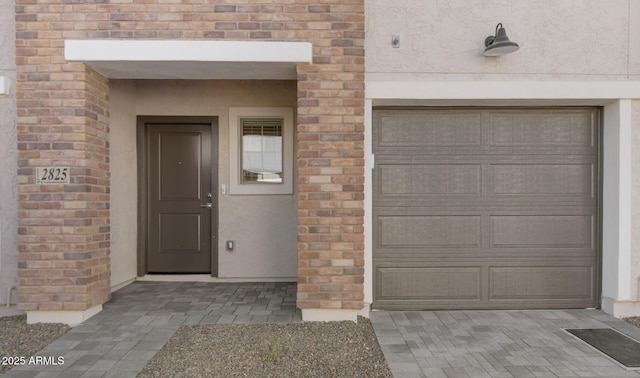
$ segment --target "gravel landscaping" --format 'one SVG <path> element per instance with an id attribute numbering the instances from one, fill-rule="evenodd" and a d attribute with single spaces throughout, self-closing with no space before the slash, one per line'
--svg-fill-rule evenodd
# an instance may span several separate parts
<path id="1" fill-rule="evenodd" d="M 65 334 L 71 328 L 63 324 L 26 324 L 26 315 L 17 315 L 19 316 L 0 317 L 0 357 L 4 358 L 21 357 L 28 358 L 35 355 L 39 351 L 59 337 Z M 0 374 L 10 369 L 12 366 L 0 364 Z M 11 361 L 2 361 L 8 363 Z"/>
<path id="2" fill-rule="evenodd" d="M 358 322 L 314 322 L 283 324 L 219 325 L 182 326 L 164 347 L 158 352 L 138 377 L 284 377 L 296 376 L 315 377 L 392 377 L 391 373 L 376 338 L 372 325 L 367 318 L 359 318 Z M 26 324 L 26 315 L 0 317 L 0 356 L 30 357 L 68 331 L 69 327 L 62 324 Z M 11 366 L 0 366 L 0 374 L 9 370 Z"/>
<path id="3" fill-rule="evenodd" d="M 291 377 L 295 376 L 314 377 L 392 377 L 391 372 L 381 351 L 370 322 L 365 318 L 359 318 L 358 322 L 312 322 L 288 324 L 216 325 L 182 326 L 137 377 Z"/>

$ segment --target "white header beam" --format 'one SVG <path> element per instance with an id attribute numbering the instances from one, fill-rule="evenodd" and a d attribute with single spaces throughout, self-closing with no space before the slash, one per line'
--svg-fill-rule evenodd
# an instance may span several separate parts
<path id="1" fill-rule="evenodd" d="M 296 79 L 296 64 L 310 64 L 312 60 L 312 44 L 308 42 L 244 41 L 134 40 L 65 40 L 65 60 L 72 62 L 84 62 L 108 78 L 125 79 Z"/>

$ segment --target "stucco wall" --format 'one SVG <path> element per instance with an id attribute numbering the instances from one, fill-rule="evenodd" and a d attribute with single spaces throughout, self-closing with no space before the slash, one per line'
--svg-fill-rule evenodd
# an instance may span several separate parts
<path id="1" fill-rule="evenodd" d="M 197 116 L 218 116 L 219 138 L 218 182 L 229 186 L 229 158 L 228 113 L 229 107 L 296 107 L 296 83 L 292 81 L 124 81 L 113 80 L 111 84 L 111 177 L 112 189 L 111 215 L 112 245 L 111 249 L 112 287 L 136 277 L 136 222 L 137 216 L 136 115 Z M 218 187 L 219 231 L 218 236 L 219 278 L 295 278 L 297 269 L 296 228 L 296 195 L 248 196 L 222 195 Z M 225 240 L 235 240 L 235 249 L 231 252 L 225 251 Z"/>
<path id="2" fill-rule="evenodd" d="M 14 2 L 10 0 L 0 0 L 0 76 L 6 77 L 11 84 L 7 95 L 0 95 L 0 303 L 5 304 L 6 300 L 7 289 L 16 285 L 17 267 L 17 243 L 16 239 L 17 229 L 16 217 L 17 213 L 17 177 L 15 121 L 15 78 L 16 74 L 15 55 L 15 23 Z M 13 292 L 13 302 L 15 303 L 15 292 Z"/>
<path id="3" fill-rule="evenodd" d="M 627 80 L 629 75 L 640 75 L 640 2 L 633 0 L 613 0 L 609 1 L 589 0 L 533 0 L 529 1 L 507 0 L 406 0 L 375 0 L 366 2 L 366 62 L 367 80 L 414 80 L 418 79 L 459 80 Z M 510 39 L 520 45 L 520 51 L 498 58 L 487 58 L 482 55 L 485 37 L 494 34 L 496 25 L 502 22 Z M 400 48 L 391 48 L 391 35 L 400 35 Z"/>

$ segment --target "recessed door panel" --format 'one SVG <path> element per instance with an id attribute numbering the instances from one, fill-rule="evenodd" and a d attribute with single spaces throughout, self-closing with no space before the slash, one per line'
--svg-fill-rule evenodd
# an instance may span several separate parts
<path id="1" fill-rule="evenodd" d="M 167 213 L 160 214 L 158 234 L 160 235 L 160 244 L 159 249 L 160 253 L 181 253 L 179 252 L 189 253 L 193 251 L 199 251 L 202 249 L 201 242 L 202 237 L 201 232 L 201 226 L 202 218 L 200 214 L 176 214 Z"/>
<path id="2" fill-rule="evenodd" d="M 158 147 L 160 155 L 159 160 L 158 174 L 160 175 L 158 193 L 160 200 L 199 200 L 201 196 L 201 172 L 203 135 L 200 133 L 191 133 L 161 132 L 159 135 Z"/>

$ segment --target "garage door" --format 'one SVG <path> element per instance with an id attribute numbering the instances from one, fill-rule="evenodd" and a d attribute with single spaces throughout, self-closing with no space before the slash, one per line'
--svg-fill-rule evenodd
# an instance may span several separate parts
<path id="1" fill-rule="evenodd" d="M 600 117 L 599 109 L 590 108 L 516 109 L 510 108 L 468 109 L 378 109 L 374 110 L 373 149 L 375 156 L 373 208 L 374 224 L 374 309 L 514 309 L 537 308 L 585 308 L 598 306 L 599 269 Z"/>

